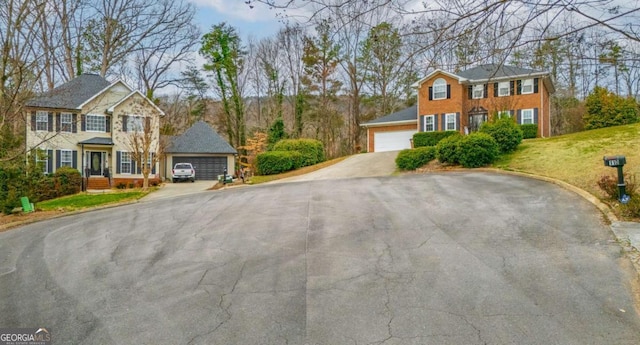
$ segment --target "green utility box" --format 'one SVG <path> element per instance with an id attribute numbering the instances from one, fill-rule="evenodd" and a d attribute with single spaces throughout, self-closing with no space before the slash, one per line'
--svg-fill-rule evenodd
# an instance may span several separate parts
<path id="1" fill-rule="evenodd" d="M 34 207 L 33 203 L 30 203 L 28 197 L 21 197 L 21 203 L 23 210 L 23 212 L 27 213 L 32 212 L 34 211 Z"/>

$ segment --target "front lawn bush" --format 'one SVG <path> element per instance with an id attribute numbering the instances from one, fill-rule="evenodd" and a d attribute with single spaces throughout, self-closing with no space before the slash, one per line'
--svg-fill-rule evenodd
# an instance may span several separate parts
<path id="1" fill-rule="evenodd" d="M 272 151 L 298 151 L 302 156 L 301 167 L 312 165 L 325 161 L 324 148 L 322 142 L 314 139 L 304 139 L 286 139 L 278 141 L 273 147 Z"/>
<path id="2" fill-rule="evenodd" d="M 71 167 L 60 167 L 55 171 L 54 177 L 56 180 L 56 186 L 58 190 L 58 197 L 63 196 L 75 194 L 80 192 L 82 183 L 82 178 L 80 173 L 78 170 Z"/>
<path id="3" fill-rule="evenodd" d="M 299 168 L 303 160 L 303 156 L 300 152 L 294 151 L 268 151 L 258 155 L 256 166 L 259 175 L 268 175 L 277 174 Z"/>
<path id="4" fill-rule="evenodd" d="M 413 134 L 413 143 L 415 148 L 422 147 L 435 146 L 443 139 L 450 136 L 454 135 L 459 134 L 459 131 L 448 131 L 421 132 Z"/>
<path id="5" fill-rule="evenodd" d="M 414 170 L 424 165 L 435 158 L 435 147 L 431 146 L 426 147 L 422 147 L 411 149 L 407 149 L 400 151 L 395 161 L 399 169 L 404 170 Z"/>
<path id="6" fill-rule="evenodd" d="M 523 138 L 523 131 L 515 122 L 513 118 L 505 117 L 498 119 L 494 122 L 484 122 L 480 128 L 479 132 L 487 134 L 494 138 L 498 145 L 500 152 L 504 153 L 513 152 L 521 142 Z"/>
<path id="7" fill-rule="evenodd" d="M 466 168 L 475 168 L 484 166 L 493 163 L 500 153 L 499 146 L 493 137 L 485 133 L 476 132 L 462 138 L 458 144 L 458 158 L 461 165 Z"/>
<path id="8" fill-rule="evenodd" d="M 459 133 L 456 135 L 452 135 L 445 138 L 440 141 L 436 146 L 436 156 L 438 160 L 442 163 L 455 164 L 459 164 L 458 145 L 460 141 L 463 137 Z"/>
<path id="9" fill-rule="evenodd" d="M 538 133 L 538 125 L 536 124 L 522 124 L 524 125 L 520 125 L 520 127 L 523 133 L 523 139 L 529 139 L 536 138 Z"/>

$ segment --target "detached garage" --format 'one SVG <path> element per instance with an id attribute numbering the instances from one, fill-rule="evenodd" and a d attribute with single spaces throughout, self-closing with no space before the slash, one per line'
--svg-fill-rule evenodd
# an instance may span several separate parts
<path id="1" fill-rule="evenodd" d="M 418 132 L 417 119 L 417 106 L 413 106 L 403 110 L 377 119 L 360 125 L 367 129 L 367 148 L 368 152 L 375 152 L 396 151 L 408 148 L 411 148 L 411 140 L 414 134 Z"/>
<path id="2" fill-rule="evenodd" d="M 230 145 L 208 124 L 202 121 L 199 121 L 181 135 L 169 139 L 170 143 L 165 151 L 165 156 L 163 167 L 164 178 L 171 179 L 171 170 L 176 163 L 190 163 L 194 166 L 196 173 L 196 180 L 217 180 L 217 175 L 223 175 L 225 168 L 229 174 L 233 174 L 235 167 L 235 158 L 238 152 Z"/>

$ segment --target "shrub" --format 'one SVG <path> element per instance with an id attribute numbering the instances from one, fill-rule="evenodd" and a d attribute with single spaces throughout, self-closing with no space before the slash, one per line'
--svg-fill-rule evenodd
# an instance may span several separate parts
<path id="1" fill-rule="evenodd" d="M 631 197 L 627 204 L 623 205 L 621 208 L 621 212 L 624 216 L 632 218 L 640 218 L 640 195 L 635 195 L 631 196 Z"/>
<path id="2" fill-rule="evenodd" d="M 494 138 L 498 145 L 500 152 L 506 153 L 514 151 L 521 142 L 523 138 L 523 131 L 515 122 L 513 118 L 505 117 L 496 120 L 495 122 L 484 122 L 480 128 L 479 132 L 487 134 Z"/>
<path id="3" fill-rule="evenodd" d="M 441 140 L 436 146 L 436 156 L 438 160 L 442 163 L 457 164 L 459 163 L 458 156 L 458 145 L 463 137 L 459 134 L 449 136 Z"/>
<path id="4" fill-rule="evenodd" d="M 605 194 L 609 199 L 614 200 L 619 199 L 618 186 L 617 178 L 610 175 L 602 175 L 597 183 L 599 187 Z M 625 190 L 627 195 L 633 196 L 637 194 L 636 191 L 637 186 L 636 182 L 635 175 L 624 174 L 624 178 L 626 186 Z"/>
<path id="5" fill-rule="evenodd" d="M 407 149 L 400 151 L 395 161 L 399 169 L 406 170 L 414 170 L 422 166 L 435 158 L 435 147 L 431 146 L 427 147 L 421 147 L 413 149 Z"/>
<path id="6" fill-rule="evenodd" d="M 122 182 L 120 182 L 116 184 L 116 188 L 119 189 L 126 189 L 127 187 L 126 183 Z"/>
<path id="7" fill-rule="evenodd" d="M 70 167 L 61 167 L 56 170 L 54 177 L 57 181 L 56 182 L 56 186 L 58 190 L 58 197 L 68 195 L 75 194 L 81 191 L 82 183 L 82 178 L 78 170 Z"/>
<path id="8" fill-rule="evenodd" d="M 436 146 L 438 142 L 447 137 L 458 134 L 460 133 L 456 131 L 435 131 L 433 132 L 418 132 L 413 135 L 413 144 L 415 148 L 422 147 L 432 146 Z"/>
<path id="9" fill-rule="evenodd" d="M 500 153 L 499 146 L 495 139 L 488 134 L 484 133 L 476 132 L 462 138 L 458 145 L 458 160 L 463 167 L 470 168 L 474 168 L 484 166 L 494 162 Z"/>
<path id="10" fill-rule="evenodd" d="M 325 161 L 324 148 L 322 142 L 314 139 L 306 139 L 286 139 L 278 141 L 273 147 L 273 151 L 298 151 L 302 154 L 301 166 L 307 166 L 316 164 Z"/>
<path id="11" fill-rule="evenodd" d="M 536 138 L 538 133 L 538 125 L 536 124 L 522 124 L 524 125 L 520 125 L 520 127 L 523 133 L 523 139 L 529 139 Z"/>
<path id="12" fill-rule="evenodd" d="M 300 152 L 294 151 L 269 151 L 259 154 L 257 157 L 257 166 L 258 174 L 265 175 L 277 174 L 295 169 L 299 167 L 304 158 Z"/>

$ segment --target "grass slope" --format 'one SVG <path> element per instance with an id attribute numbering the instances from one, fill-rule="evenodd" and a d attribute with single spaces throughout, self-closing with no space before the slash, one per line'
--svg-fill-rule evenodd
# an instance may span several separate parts
<path id="1" fill-rule="evenodd" d="M 61 210 L 68 211 L 91 207 L 139 199 L 148 193 L 137 190 L 133 191 L 99 194 L 91 194 L 83 193 L 59 198 L 36 203 L 36 209 L 47 211 L 52 210 Z"/>
<path id="2" fill-rule="evenodd" d="M 618 176 L 616 169 L 604 166 L 603 157 L 611 155 L 626 155 L 627 163 L 624 167 L 624 172 L 632 175 L 636 174 L 640 180 L 640 124 L 634 124 L 587 131 L 555 137 L 526 140 L 521 144 L 516 152 L 502 157 L 494 166 L 504 169 L 531 173 L 561 180 L 583 189 L 600 198 L 604 197 L 596 183 L 602 175 Z"/>

